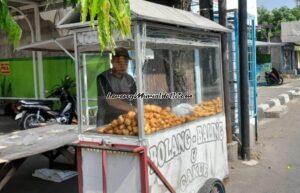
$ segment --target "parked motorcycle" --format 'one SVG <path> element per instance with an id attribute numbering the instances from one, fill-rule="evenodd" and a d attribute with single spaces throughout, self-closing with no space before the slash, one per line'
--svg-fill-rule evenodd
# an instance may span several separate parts
<path id="1" fill-rule="evenodd" d="M 52 110 L 53 105 L 53 101 L 41 100 L 21 100 L 17 105 L 18 114 L 16 115 L 15 119 L 18 123 L 18 124 L 22 129 L 26 129 L 44 126 L 51 123 L 66 124 L 71 124 L 73 119 L 77 117 L 75 109 L 76 109 L 76 104 L 75 100 L 71 95 L 69 91 L 71 87 L 75 87 L 75 83 L 69 78 L 71 77 L 66 77 L 64 81 L 61 86 L 56 86 L 50 93 L 49 97 L 59 97 L 60 102 L 60 106 L 61 106 L 59 110 Z"/>
<path id="2" fill-rule="evenodd" d="M 273 67 L 271 72 L 265 72 L 265 76 L 266 82 L 268 86 L 276 85 L 280 85 L 283 84 L 283 78 L 282 73 L 274 68 Z"/>

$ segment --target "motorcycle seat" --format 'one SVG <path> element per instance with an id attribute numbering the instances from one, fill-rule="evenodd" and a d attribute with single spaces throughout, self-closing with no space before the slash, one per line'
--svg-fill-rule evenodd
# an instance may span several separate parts
<path id="1" fill-rule="evenodd" d="M 38 105 L 51 106 L 53 105 L 53 101 L 41 100 L 21 100 L 20 102 L 25 105 Z"/>

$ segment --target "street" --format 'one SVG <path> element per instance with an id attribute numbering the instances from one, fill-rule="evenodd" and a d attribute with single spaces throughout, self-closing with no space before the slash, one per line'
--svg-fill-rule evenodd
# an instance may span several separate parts
<path id="1" fill-rule="evenodd" d="M 3 189 L 0 193 L 77 193 L 77 178 L 75 177 L 71 179 L 65 181 L 61 183 L 50 182 L 33 177 L 32 178 L 32 173 L 37 169 L 44 168 L 48 168 L 48 162 L 46 158 L 40 155 L 28 158 L 18 170 L 14 177 L 13 177 Z"/>
<path id="2" fill-rule="evenodd" d="M 300 153 L 299 149 L 300 145 L 300 132 L 299 127 L 300 101 L 299 99 L 295 99 L 288 104 L 288 113 L 279 119 L 265 119 L 259 123 L 259 128 L 260 138 L 257 144 L 256 152 L 260 158 L 257 166 L 247 166 L 238 161 L 230 164 L 230 179 L 227 188 L 228 193 L 299 193 L 300 165 Z M 296 86 L 300 85 L 300 81 L 292 81 L 292 83 L 283 85 L 282 87 L 259 88 L 259 100 L 264 101 Z"/>
<path id="3" fill-rule="evenodd" d="M 9 133 L 14 131 L 18 130 L 18 127 L 16 121 L 12 118 L 14 117 L 8 116 L 0 116 L 0 135 L 3 134 Z"/>
<path id="4" fill-rule="evenodd" d="M 258 91 L 258 96 L 257 100 L 258 104 L 260 104 L 264 103 L 269 99 L 277 96 L 294 88 L 299 87 L 300 87 L 300 83 L 299 79 L 284 79 L 285 83 L 284 81 L 283 85 L 275 86 L 266 86 L 256 87 L 258 88 L 257 93 Z"/>

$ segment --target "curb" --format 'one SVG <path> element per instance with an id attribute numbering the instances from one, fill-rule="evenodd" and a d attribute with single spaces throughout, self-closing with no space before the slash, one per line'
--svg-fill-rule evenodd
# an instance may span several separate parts
<path id="1" fill-rule="evenodd" d="M 266 102 L 262 104 L 258 105 L 257 114 L 258 121 L 260 121 L 265 118 L 266 118 L 264 114 L 272 108 L 274 108 L 286 105 L 288 103 L 292 100 L 298 98 L 300 98 L 300 88 L 296 88 L 291 90 L 290 90 L 285 93 L 281 94 L 274 98 L 270 99 Z"/>

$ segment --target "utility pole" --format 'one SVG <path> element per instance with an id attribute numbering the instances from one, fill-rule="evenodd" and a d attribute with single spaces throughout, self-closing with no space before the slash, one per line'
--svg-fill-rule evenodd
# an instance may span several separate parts
<path id="1" fill-rule="evenodd" d="M 229 59 L 228 38 L 228 34 L 226 33 L 222 33 L 221 40 L 222 61 L 223 81 L 224 101 L 224 106 L 226 122 L 227 143 L 232 143 L 232 128 L 231 115 L 230 94 L 229 73 Z M 227 13 L 226 0 L 218 0 L 219 10 L 219 22 L 221 26 L 227 27 Z"/>
<path id="2" fill-rule="evenodd" d="M 239 0 L 238 11 L 239 9 L 239 40 L 240 54 L 239 52 L 240 60 L 240 85 L 241 107 L 241 125 L 242 147 L 242 158 L 245 160 L 250 160 L 251 156 L 250 155 L 250 134 L 249 111 L 249 76 L 248 69 L 249 71 L 248 60 L 248 56 L 247 27 L 247 0 Z"/>
<path id="3" fill-rule="evenodd" d="M 191 9 L 192 0 L 146 0 L 154 3 L 156 3 L 168 6 L 173 7 L 184 10 L 188 11 L 192 10 Z"/>
<path id="4" fill-rule="evenodd" d="M 199 0 L 199 5 L 200 15 L 201 15 L 211 20 L 214 20 L 213 15 L 213 0 Z"/>

